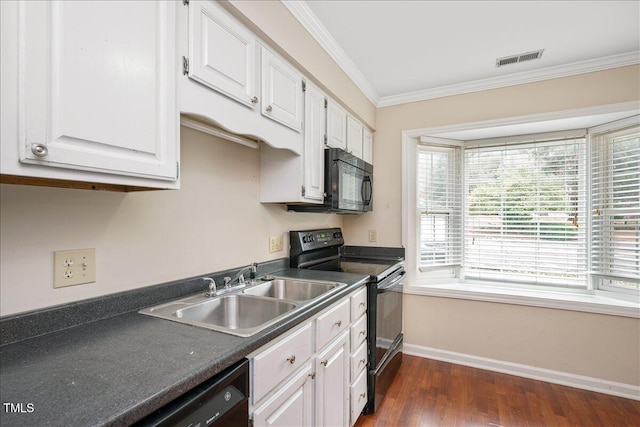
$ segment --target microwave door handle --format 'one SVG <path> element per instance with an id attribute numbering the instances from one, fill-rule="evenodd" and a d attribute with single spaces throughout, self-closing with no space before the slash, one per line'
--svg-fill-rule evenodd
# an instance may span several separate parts
<path id="1" fill-rule="evenodd" d="M 369 205 L 371 203 L 372 195 L 372 186 L 371 177 L 369 176 L 365 176 L 361 184 L 361 197 L 363 201 L 365 206 Z M 369 190 L 368 195 L 368 199 L 365 195 L 365 184 L 368 183 Z"/>

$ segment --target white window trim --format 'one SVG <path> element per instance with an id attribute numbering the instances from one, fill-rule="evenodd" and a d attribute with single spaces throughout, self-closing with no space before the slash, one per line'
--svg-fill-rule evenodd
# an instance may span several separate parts
<path id="1" fill-rule="evenodd" d="M 408 294 L 463 299 L 541 307 L 628 317 L 640 318 L 640 298 L 636 295 L 628 295 L 592 289 L 582 291 L 558 289 L 540 290 L 525 286 L 505 286 L 499 283 L 484 283 L 459 280 L 446 274 L 437 276 L 431 281 L 423 281 L 418 276 L 417 226 L 416 211 L 416 171 L 417 146 L 421 136 L 448 132 L 504 126 L 570 117 L 575 117 L 612 112 L 637 110 L 638 103 L 624 103 L 605 106 L 538 115 L 526 116 L 449 126 L 436 127 L 402 131 L 402 241 L 405 248 L 407 277 L 404 292 Z"/>

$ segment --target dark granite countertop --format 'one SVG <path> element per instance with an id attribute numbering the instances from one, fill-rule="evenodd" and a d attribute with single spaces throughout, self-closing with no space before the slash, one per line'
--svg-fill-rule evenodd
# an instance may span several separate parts
<path id="1" fill-rule="evenodd" d="M 345 282 L 347 286 L 320 304 L 307 307 L 290 318 L 250 337 L 243 338 L 140 314 L 135 310 L 6 344 L 0 347 L 0 394 L 3 405 L 10 403 L 23 411 L 14 412 L 2 407 L 1 422 L 2 426 L 35 425 L 67 426 L 130 425 L 243 358 L 266 343 L 345 296 L 358 286 L 364 283 L 367 277 L 353 274 L 291 269 L 273 271 L 273 275 L 313 280 L 327 280 Z"/>

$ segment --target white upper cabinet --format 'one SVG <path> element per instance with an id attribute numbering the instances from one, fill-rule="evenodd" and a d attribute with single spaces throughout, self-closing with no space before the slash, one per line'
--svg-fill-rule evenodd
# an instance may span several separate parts
<path id="1" fill-rule="evenodd" d="M 2 174 L 43 178 L 168 188 L 177 188 L 179 142 L 176 91 L 176 3 L 163 1 L 47 2 L 24 1 L 19 3 L 3 2 L 2 9 L 2 128 Z M 121 180 L 122 176 L 136 177 Z"/>
<path id="2" fill-rule="evenodd" d="M 262 114 L 267 117 L 283 124 L 297 131 L 302 131 L 303 115 L 303 77 L 297 70 L 262 46 L 261 66 L 262 74 Z"/>
<path id="3" fill-rule="evenodd" d="M 324 106 L 325 96 L 313 85 L 307 82 L 305 96 L 305 112 L 304 145 L 304 171 L 303 169 L 304 178 L 305 198 L 320 201 L 324 201 L 324 146 L 325 124 L 325 113 Z"/>
<path id="4" fill-rule="evenodd" d="M 363 158 L 363 133 L 364 129 L 363 125 L 353 118 L 354 117 L 349 116 L 347 118 L 347 136 L 346 140 L 347 144 L 347 151 L 355 156 L 359 158 Z"/>
<path id="5" fill-rule="evenodd" d="M 189 1 L 189 56 L 188 73 L 189 77 L 238 101 L 250 107 L 254 107 L 258 104 L 256 77 L 256 55 L 257 43 L 254 35 L 214 1 Z"/>
<path id="6" fill-rule="evenodd" d="M 347 149 L 347 112 L 336 103 L 330 99 L 327 100 L 326 117 L 327 122 L 326 125 L 326 137 L 327 135 L 326 145 L 333 148 Z"/>
<path id="7" fill-rule="evenodd" d="M 373 164 L 373 133 L 368 129 L 364 127 L 363 140 L 363 150 L 362 159 L 369 164 Z"/>

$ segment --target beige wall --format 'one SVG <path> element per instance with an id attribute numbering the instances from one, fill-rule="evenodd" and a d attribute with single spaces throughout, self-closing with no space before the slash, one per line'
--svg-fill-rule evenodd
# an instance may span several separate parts
<path id="1" fill-rule="evenodd" d="M 288 256 L 288 251 L 270 254 L 268 250 L 268 236 L 287 233 L 291 229 L 342 225 L 342 217 L 331 215 L 286 212 L 282 205 L 264 205 L 259 202 L 259 151 L 203 134 L 186 128 L 181 128 L 181 189 L 176 191 L 155 191 L 123 194 L 117 193 L 8 185 L 0 185 L 0 315 L 5 315 L 111 293 L 236 267 L 255 261 L 259 262 Z M 53 250 L 96 248 L 97 260 L 97 283 L 57 289 L 52 286 Z"/>
<path id="2" fill-rule="evenodd" d="M 305 29 L 280 1 L 264 1 L 232 0 L 226 3 L 226 7 L 266 41 L 275 43 L 276 50 L 284 56 L 318 84 L 330 95 L 341 102 L 356 116 L 372 129 L 376 128 L 375 118 L 376 114 L 375 107 L 336 63 Z"/>
<path id="3" fill-rule="evenodd" d="M 407 343 L 534 366 L 630 384 L 640 385 L 640 320 L 603 315 L 463 300 L 405 295 L 406 306 L 405 323 Z M 498 119 L 640 100 L 640 66 L 622 68 L 564 78 L 377 109 L 377 129 L 374 142 L 374 212 L 360 217 L 345 217 L 344 224 L 349 241 L 353 244 L 368 245 L 368 228 L 378 228 L 379 246 L 398 246 L 402 245 L 401 200 L 401 133 L 406 130 Z"/>
<path id="4" fill-rule="evenodd" d="M 433 297 L 406 295 L 405 300 L 405 325 L 406 341 L 413 344 L 494 359 L 640 386 L 640 323 L 637 319 L 534 307 Z"/>

